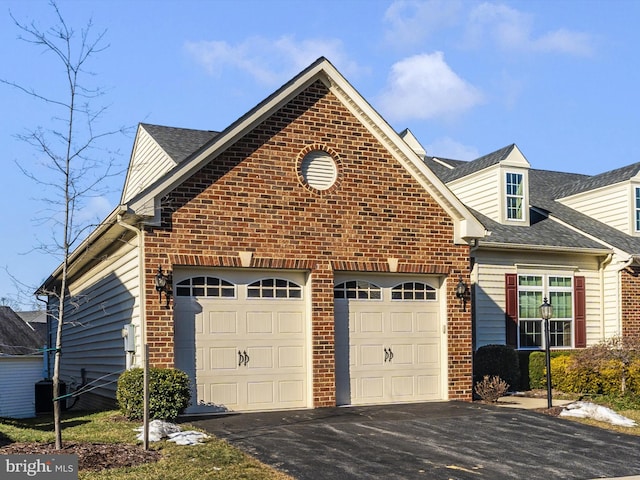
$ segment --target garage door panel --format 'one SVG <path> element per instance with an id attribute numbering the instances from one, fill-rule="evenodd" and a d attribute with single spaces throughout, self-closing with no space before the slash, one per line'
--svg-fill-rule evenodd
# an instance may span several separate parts
<path id="1" fill-rule="evenodd" d="M 355 333 L 367 334 L 374 333 L 380 333 L 384 332 L 383 325 L 384 320 L 381 312 L 362 312 L 358 317 L 357 324 L 357 328 Z"/>
<path id="2" fill-rule="evenodd" d="M 220 347 L 209 348 L 209 365 L 203 367 L 203 370 L 214 370 L 212 371 L 227 370 L 236 371 L 238 367 L 238 358 L 237 349 L 233 347 L 222 348 Z"/>
<path id="3" fill-rule="evenodd" d="M 391 345 L 390 351 L 392 352 L 393 356 L 389 361 L 394 365 L 412 365 L 415 363 L 414 352 L 414 345 L 409 343 L 407 344 L 395 344 L 395 343 Z"/>
<path id="4" fill-rule="evenodd" d="M 438 312 L 416 312 L 416 324 L 417 326 L 416 331 L 425 333 L 430 334 L 439 335 L 439 317 Z"/>
<path id="5" fill-rule="evenodd" d="M 269 311 L 251 311 L 246 313 L 246 332 L 249 334 L 274 334 L 273 323 L 273 313 Z"/>
<path id="6" fill-rule="evenodd" d="M 237 313 L 233 311 L 217 311 L 215 312 L 209 312 L 208 331 L 199 331 L 196 333 L 204 333 L 212 335 L 225 334 L 238 334 Z"/>
<path id="7" fill-rule="evenodd" d="M 433 375 L 421 375 L 416 377 L 417 383 L 417 394 L 427 399 L 441 399 L 440 384 L 440 379 L 438 374 L 434 373 Z"/>
<path id="8" fill-rule="evenodd" d="M 378 376 L 362 377 L 359 383 L 361 388 L 359 397 L 364 401 L 369 402 L 373 402 L 377 400 L 383 400 L 385 395 L 384 394 L 385 389 L 384 386 L 385 382 L 383 376 Z"/>
<path id="9" fill-rule="evenodd" d="M 279 399 L 280 403 L 299 403 L 303 401 L 305 396 L 304 387 L 304 382 L 301 378 L 300 380 L 285 380 L 278 382 L 278 389 Z"/>
<path id="10" fill-rule="evenodd" d="M 417 361 L 420 365 L 431 366 L 434 368 L 438 368 L 440 363 L 440 357 L 441 357 L 439 348 L 437 344 L 418 344 L 417 347 Z"/>
<path id="11" fill-rule="evenodd" d="M 390 312 L 390 331 L 393 333 L 403 333 L 405 334 L 414 332 L 414 325 L 413 321 L 414 317 L 414 312 Z"/>
<path id="12" fill-rule="evenodd" d="M 382 344 L 375 344 L 371 345 L 361 345 L 359 349 L 360 354 L 358 364 L 364 367 L 375 366 L 382 366 L 384 359 L 383 347 Z"/>
<path id="13" fill-rule="evenodd" d="M 304 329 L 304 315 L 300 312 L 279 312 L 277 324 L 278 328 L 278 333 L 283 334 L 299 334 L 303 333 Z"/>
<path id="14" fill-rule="evenodd" d="M 269 380 L 265 381 L 251 381 L 247 383 L 247 403 L 250 409 L 262 405 L 271 405 L 275 403 L 274 386 L 274 382 Z"/>
<path id="15" fill-rule="evenodd" d="M 301 346 L 282 346 L 277 349 L 278 359 L 278 366 L 281 368 L 303 369 L 305 365 L 305 349 Z"/>
<path id="16" fill-rule="evenodd" d="M 416 391 L 414 383 L 416 378 L 412 375 L 411 376 L 405 375 L 395 375 L 391 377 L 391 393 L 393 397 L 401 401 L 403 398 L 408 399 L 415 397 Z"/>
<path id="17" fill-rule="evenodd" d="M 209 403 L 226 406 L 228 408 L 232 408 L 239 404 L 240 398 L 240 394 L 237 383 L 233 382 L 234 383 L 214 383 L 210 384 L 209 395 L 204 399 L 205 403 Z"/>
<path id="18" fill-rule="evenodd" d="M 246 370 L 267 369 L 271 369 L 274 367 L 274 363 L 273 359 L 274 351 L 273 347 L 269 346 L 259 346 L 255 347 L 250 347 L 246 349 L 246 351 L 249 357 L 246 361 Z"/>

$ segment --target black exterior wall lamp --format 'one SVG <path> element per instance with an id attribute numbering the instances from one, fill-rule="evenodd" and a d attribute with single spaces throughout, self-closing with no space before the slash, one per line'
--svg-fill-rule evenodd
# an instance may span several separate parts
<path id="1" fill-rule="evenodd" d="M 468 288 L 465 282 L 463 281 L 462 276 L 459 276 L 459 281 L 456 287 L 456 298 L 460 299 L 462 308 L 463 308 L 463 311 L 466 311 L 466 296 Z"/>
<path id="2" fill-rule="evenodd" d="M 549 320 L 553 314 L 553 309 L 552 305 L 548 303 L 547 299 L 545 296 L 543 303 L 539 308 L 541 317 L 544 322 L 545 342 L 545 356 L 546 370 L 547 392 L 547 404 L 549 409 L 552 408 L 552 385 L 551 376 L 550 353 L 550 335 Z"/>
<path id="3" fill-rule="evenodd" d="M 162 304 L 162 294 L 165 294 L 166 303 L 165 308 L 169 309 L 169 304 L 172 293 L 172 276 L 170 273 L 164 274 L 163 273 L 161 266 L 159 266 L 158 271 L 154 278 L 155 286 L 156 291 L 159 293 L 159 300 Z"/>

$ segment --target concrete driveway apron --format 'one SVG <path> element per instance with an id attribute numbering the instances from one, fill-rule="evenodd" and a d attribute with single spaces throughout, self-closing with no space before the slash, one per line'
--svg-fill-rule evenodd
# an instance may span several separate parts
<path id="1" fill-rule="evenodd" d="M 300 480 L 332 479 L 476 479 L 592 479 L 640 475 L 640 437 L 622 434 L 527 410 L 509 409 L 474 403 L 454 402 L 439 402 L 361 407 L 347 407 L 184 418 L 183 420 L 204 429 L 266 463 Z"/>

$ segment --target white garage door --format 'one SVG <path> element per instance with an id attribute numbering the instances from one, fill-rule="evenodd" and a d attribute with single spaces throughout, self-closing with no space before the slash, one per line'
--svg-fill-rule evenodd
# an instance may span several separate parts
<path id="1" fill-rule="evenodd" d="M 441 280 L 435 277 L 404 278 L 393 276 L 358 277 L 342 276 L 337 277 L 334 293 L 335 301 L 336 343 L 336 392 L 338 404 L 366 404 L 439 400 L 444 398 L 443 356 L 445 336 L 441 331 L 439 294 Z"/>
<path id="2" fill-rule="evenodd" d="M 176 366 L 189 374 L 195 383 L 194 398 L 189 413 L 208 411 L 242 411 L 302 408 L 307 406 L 307 328 L 304 292 L 305 275 L 301 273 L 267 272 L 202 271 L 194 273 L 175 272 L 175 330 Z"/>

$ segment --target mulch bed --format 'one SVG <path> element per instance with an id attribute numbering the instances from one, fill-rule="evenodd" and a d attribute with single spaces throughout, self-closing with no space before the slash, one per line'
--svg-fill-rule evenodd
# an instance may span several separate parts
<path id="1" fill-rule="evenodd" d="M 141 446 L 125 444 L 99 444 L 85 443 L 63 442 L 63 450 L 57 450 L 54 443 L 12 443 L 0 448 L 0 454 L 35 454 L 39 455 L 60 454 L 76 454 L 78 458 L 78 469 L 82 471 L 99 471 L 105 469 L 123 467 L 129 467 L 157 461 L 162 457 L 158 451 L 149 450 L 145 451 Z"/>

